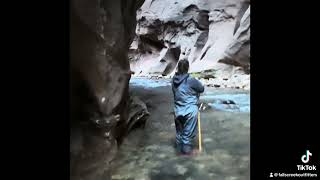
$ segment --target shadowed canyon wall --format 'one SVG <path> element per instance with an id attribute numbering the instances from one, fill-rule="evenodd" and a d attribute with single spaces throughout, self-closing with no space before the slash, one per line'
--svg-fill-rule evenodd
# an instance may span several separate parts
<path id="1" fill-rule="evenodd" d="M 70 77 L 71 82 L 70 95 L 70 105 L 71 111 L 70 124 L 71 128 L 70 141 L 70 159 L 71 179 L 106 179 L 108 174 L 103 167 L 107 167 L 108 162 L 112 159 L 116 151 L 117 145 L 127 130 L 127 121 L 129 117 L 129 103 L 128 84 L 131 74 L 127 53 L 130 45 L 133 39 L 136 22 L 136 10 L 142 5 L 143 1 L 139 0 L 71 0 L 70 5 Z"/>

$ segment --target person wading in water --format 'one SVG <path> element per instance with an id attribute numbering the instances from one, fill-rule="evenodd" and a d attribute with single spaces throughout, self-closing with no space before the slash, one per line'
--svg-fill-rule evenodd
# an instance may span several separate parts
<path id="1" fill-rule="evenodd" d="M 176 137 L 176 143 L 179 153 L 187 155 L 191 155 L 195 153 L 192 141 L 195 137 L 197 132 L 198 105 L 200 93 L 204 93 L 204 87 L 201 82 L 194 78 L 190 76 L 188 72 L 189 68 L 189 64 L 188 60 L 181 60 L 178 64 L 177 71 L 172 80 L 172 89 L 174 97 L 174 111 L 175 115 Z"/>

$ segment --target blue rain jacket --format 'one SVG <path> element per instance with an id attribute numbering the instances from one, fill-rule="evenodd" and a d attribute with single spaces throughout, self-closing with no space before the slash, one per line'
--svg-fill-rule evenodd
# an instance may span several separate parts
<path id="1" fill-rule="evenodd" d="M 204 92 L 204 87 L 201 82 L 187 74 L 178 74 L 174 75 L 172 82 L 172 89 L 174 97 L 174 106 L 176 130 L 176 139 L 178 144 L 191 144 L 191 142 L 194 137 L 197 130 L 197 122 L 198 104 L 200 93 Z"/>

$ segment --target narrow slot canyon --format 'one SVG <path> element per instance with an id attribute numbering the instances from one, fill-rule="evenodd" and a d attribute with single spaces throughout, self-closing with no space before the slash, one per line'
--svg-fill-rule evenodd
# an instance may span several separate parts
<path id="1" fill-rule="evenodd" d="M 70 180 L 144 180 L 177 179 L 222 179 L 249 180 L 250 168 L 250 1 L 245 0 L 119 0 L 70 0 L 70 103 Z M 198 80 L 205 86 L 205 90 L 201 95 L 199 101 L 204 105 L 200 109 L 201 115 L 202 140 L 203 152 L 195 157 L 184 157 L 177 155 L 175 144 L 176 129 L 174 122 L 174 100 L 171 83 L 180 60 L 186 60 L 190 63 L 189 74 Z M 198 137 L 194 139 L 195 146 L 199 146 Z"/>

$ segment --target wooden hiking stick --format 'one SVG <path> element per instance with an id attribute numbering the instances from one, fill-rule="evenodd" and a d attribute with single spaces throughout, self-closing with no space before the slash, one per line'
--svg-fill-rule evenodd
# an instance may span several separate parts
<path id="1" fill-rule="evenodd" d="M 202 145 L 201 130 L 201 125 L 200 121 L 201 123 L 200 118 L 200 111 L 202 106 L 202 102 L 201 104 L 198 112 L 198 140 L 199 148 L 199 152 L 202 152 Z"/>

